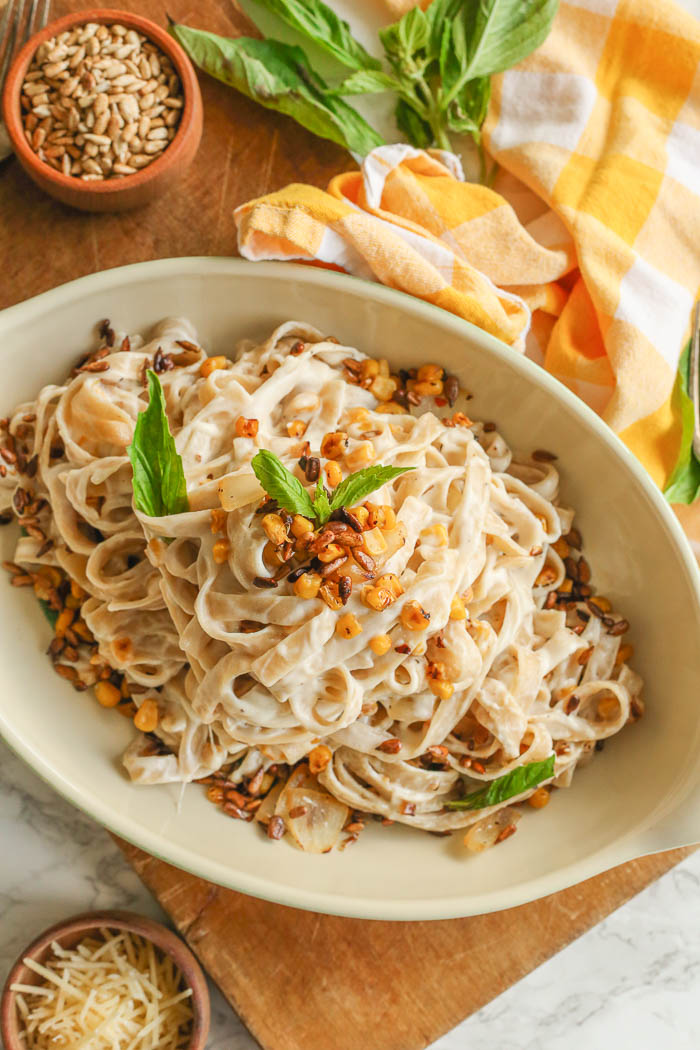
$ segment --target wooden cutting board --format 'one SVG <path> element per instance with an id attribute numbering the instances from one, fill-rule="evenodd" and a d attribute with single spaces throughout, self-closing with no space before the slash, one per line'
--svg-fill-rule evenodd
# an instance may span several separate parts
<path id="1" fill-rule="evenodd" d="M 508 911 L 458 920 L 408 923 L 354 920 L 299 911 L 247 897 L 181 872 L 120 840 L 116 840 L 147 887 L 153 892 L 247 1027 L 266 1050 L 421 1050 L 586 931 L 693 851 L 692 847 L 675 850 L 636 860 L 554 895 Z"/>
<path id="2" fill-rule="evenodd" d="M 299 912 L 226 891 L 181 872 L 124 843 L 119 843 L 130 862 L 170 915 L 237 1012 L 266 1050 L 412 1050 L 424 1047 L 588 929 L 687 855 L 689 850 L 677 850 L 636 861 L 547 899 L 503 913 L 456 921 L 412 924 L 355 921 Z M 266 111 L 210 79 L 202 78 L 205 124 L 201 149 L 191 170 L 173 191 L 147 208 L 122 215 L 85 216 L 58 205 L 35 189 L 12 159 L 0 166 L 0 243 L 4 267 L 0 283 L 0 309 L 84 274 L 132 262 L 171 256 L 236 254 L 233 209 L 237 204 L 296 180 L 322 186 L 353 163 L 341 149 L 316 139 L 285 118 Z M 251 29 L 232 2 L 168 0 L 167 9 L 171 17 L 232 36 Z M 166 23 L 166 4 L 159 0 L 118 0 L 120 6 Z M 55 17 L 89 6 L 74 0 L 59 0 L 52 5 Z"/>

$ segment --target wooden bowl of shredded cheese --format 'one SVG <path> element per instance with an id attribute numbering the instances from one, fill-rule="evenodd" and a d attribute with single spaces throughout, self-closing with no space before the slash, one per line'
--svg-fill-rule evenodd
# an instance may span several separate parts
<path id="1" fill-rule="evenodd" d="M 192 953 L 177 936 L 155 921 L 130 912 L 104 911 L 81 914 L 46 930 L 25 950 L 10 971 L 3 993 L 0 1024 L 6 1050 L 67 1050 L 87 1044 L 91 1050 L 110 1050 L 114 1047 L 144 1050 L 203 1050 L 209 1032 L 210 1006 L 205 975 Z"/>

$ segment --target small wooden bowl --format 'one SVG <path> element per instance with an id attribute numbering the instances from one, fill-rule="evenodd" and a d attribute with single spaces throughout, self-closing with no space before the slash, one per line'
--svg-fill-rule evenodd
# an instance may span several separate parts
<path id="1" fill-rule="evenodd" d="M 81 941 L 86 935 L 105 927 L 114 930 L 124 930 L 148 939 L 164 954 L 169 955 L 181 973 L 186 984 L 192 991 L 193 1023 L 191 1037 L 185 1050 L 204 1050 L 210 1023 L 210 1000 L 205 976 L 193 954 L 179 938 L 160 923 L 131 912 L 106 910 L 84 913 L 52 926 L 35 939 L 20 956 L 11 969 L 4 988 L 0 1009 L 0 1029 L 6 1050 L 26 1050 L 26 1044 L 20 1039 L 21 1023 L 11 985 L 16 983 L 29 984 L 41 983 L 42 978 L 22 962 L 28 956 L 43 964 L 51 954 L 51 943 L 55 941 L 64 948 L 71 948 Z"/>
<path id="2" fill-rule="evenodd" d="M 13 61 L 7 77 L 2 102 L 3 118 L 15 153 L 22 167 L 39 187 L 64 204 L 83 210 L 95 212 L 122 211 L 146 204 L 172 186 L 192 162 L 200 142 L 202 130 L 202 100 L 197 78 L 190 60 L 177 42 L 154 22 L 129 12 L 102 8 L 80 11 L 56 20 L 31 37 Z M 170 58 L 182 84 L 184 105 L 176 134 L 161 156 L 135 174 L 98 181 L 86 181 L 59 173 L 39 158 L 29 145 L 25 136 L 20 103 L 21 89 L 37 47 L 47 39 L 87 22 L 111 24 L 117 23 L 143 33 Z"/>

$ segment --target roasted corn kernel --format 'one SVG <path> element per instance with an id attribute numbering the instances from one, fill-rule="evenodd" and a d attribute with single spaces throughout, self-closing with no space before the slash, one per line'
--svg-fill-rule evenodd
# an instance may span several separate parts
<path id="1" fill-rule="evenodd" d="M 322 583 L 322 578 L 318 573 L 308 572 L 297 579 L 293 585 L 294 592 L 299 598 L 309 599 L 317 597 Z"/>
<path id="2" fill-rule="evenodd" d="M 95 687 L 95 695 L 100 705 L 107 708 L 111 708 L 117 706 L 122 698 L 120 690 L 110 681 L 104 680 L 97 683 Z"/>
<path id="3" fill-rule="evenodd" d="M 222 539 L 215 542 L 212 549 L 212 555 L 216 564 L 222 564 L 227 561 L 230 551 L 230 545 L 228 540 Z"/>
<path id="4" fill-rule="evenodd" d="M 329 764 L 332 758 L 332 751 L 325 745 L 321 744 L 314 747 L 308 755 L 308 760 L 309 770 L 312 775 L 316 775 L 324 770 Z"/>
<path id="5" fill-rule="evenodd" d="M 465 620 L 467 616 L 466 608 L 463 600 L 460 596 L 456 595 L 452 598 L 449 617 L 452 620 Z"/>
<path id="6" fill-rule="evenodd" d="M 223 356 L 215 356 L 204 359 L 200 367 L 200 373 L 202 377 L 208 377 L 212 372 L 226 368 L 228 364 L 227 358 Z"/>
<path id="7" fill-rule="evenodd" d="M 350 639 L 361 633 L 363 629 L 361 624 L 355 615 L 351 613 L 346 613 L 337 619 L 335 627 L 335 633 L 341 637 L 346 639 Z"/>
<path id="8" fill-rule="evenodd" d="M 297 438 L 303 436 L 305 433 L 308 425 L 302 420 L 297 419 L 287 423 L 287 433 L 290 438 Z"/>
<path id="9" fill-rule="evenodd" d="M 360 443 L 346 455 L 346 460 L 348 468 L 352 471 L 357 471 L 373 463 L 376 458 L 376 452 L 373 443 L 368 440 Z"/>
<path id="10" fill-rule="evenodd" d="M 337 462 L 332 460 L 324 465 L 324 470 L 328 484 L 331 488 L 335 488 L 339 484 L 342 479 L 342 472 L 340 467 Z"/>
<path id="11" fill-rule="evenodd" d="M 381 656 L 387 653 L 390 649 L 392 644 L 390 636 L 387 634 L 379 634 L 371 637 L 369 644 L 371 649 L 376 655 Z"/>
<path id="12" fill-rule="evenodd" d="M 134 716 L 133 720 L 136 728 L 145 733 L 152 732 L 157 728 L 158 722 L 158 709 L 156 701 L 151 698 L 146 698 L 141 705 Z"/>
<path id="13" fill-rule="evenodd" d="M 286 528 L 283 520 L 278 514 L 270 513 L 263 516 L 261 523 L 263 530 L 270 541 L 277 546 L 279 546 L 287 541 L 288 537 Z"/>
<path id="14" fill-rule="evenodd" d="M 251 419 L 241 416 L 236 419 L 235 426 L 235 432 L 238 437 L 253 438 L 258 434 L 259 423 L 257 419 Z"/>
<path id="15" fill-rule="evenodd" d="M 327 433 L 322 440 L 320 449 L 321 455 L 328 459 L 339 459 L 344 455 L 348 445 L 348 438 L 346 433 L 341 431 Z"/>
<path id="16" fill-rule="evenodd" d="M 293 536 L 298 539 L 304 535 L 313 532 L 314 527 L 311 521 L 307 518 L 298 514 L 293 517 L 290 528 L 290 530 Z"/>
<path id="17" fill-rule="evenodd" d="M 400 619 L 402 624 L 406 629 L 414 631 L 423 631 L 428 627 L 430 620 L 430 616 L 417 601 L 408 601 L 401 610 Z"/>

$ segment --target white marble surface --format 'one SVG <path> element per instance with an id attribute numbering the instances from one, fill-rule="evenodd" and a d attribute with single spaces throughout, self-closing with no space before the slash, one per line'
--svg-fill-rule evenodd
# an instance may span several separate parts
<path id="1" fill-rule="evenodd" d="M 585 1050 L 696 1050 L 700 1045 L 700 851 L 581 938 L 432 1046 L 432 1050 Z M 76 911 L 102 907 L 126 907 L 162 919 L 160 908 L 133 873 L 104 830 L 80 812 L 70 807 L 0 742 L 0 985 L 13 959 L 37 932 Z M 253 1050 L 257 1046 L 220 995 L 214 991 L 212 1032 L 208 1050 Z M 321 1044 L 302 1050 L 325 1050 Z"/>

